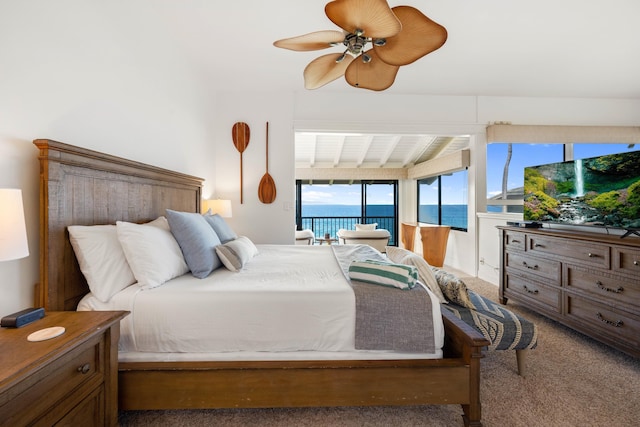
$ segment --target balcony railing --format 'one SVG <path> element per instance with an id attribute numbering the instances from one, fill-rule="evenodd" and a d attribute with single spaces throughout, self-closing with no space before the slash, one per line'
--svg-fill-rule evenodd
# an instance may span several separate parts
<path id="1" fill-rule="evenodd" d="M 397 245 L 396 234 L 397 227 L 396 222 L 396 218 L 387 216 L 363 217 L 358 216 L 350 217 L 306 217 L 302 216 L 302 229 L 308 229 L 312 230 L 317 238 L 323 237 L 326 233 L 335 238 L 339 229 L 355 230 L 355 224 L 367 224 L 378 223 L 377 228 L 385 229 L 389 231 L 391 235 L 389 242 L 390 247 Z"/>

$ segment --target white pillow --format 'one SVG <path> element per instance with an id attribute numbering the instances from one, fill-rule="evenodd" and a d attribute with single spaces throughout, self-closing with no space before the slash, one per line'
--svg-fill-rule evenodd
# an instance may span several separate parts
<path id="1" fill-rule="evenodd" d="M 120 221 L 116 222 L 117 234 L 130 267 L 139 285 L 144 289 L 154 288 L 173 278 L 187 273 L 189 270 L 178 244 L 171 232 L 166 218 L 160 217 L 149 224 L 137 224 Z"/>
<path id="2" fill-rule="evenodd" d="M 136 282 L 134 274 L 128 264 L 117 234 L 115 225 L 96 225 L 94 226 L 71 226 L 67 227 L 72 245 L 81 270 L 87 281 L 90 290 L 96 298 L 103 302 L 108 302 L 114 294 Z"/>
<path id="3" fill-rule="evenodd" d="M 434 273 L 431 267 L 423 257 L 413 252 L 406 249 L 393 246 L 386 246 L 386 254 L 389 259 L 395 263 L 414 266 L 418 269 L 419 280 L 431 290 L 437 297 L 441 303 L 448 303 L 438 283 Z"/>
<path id="4" fill-rule="evenodd" d="M 372 223 L 374 224 L 355 224 L 355 230 L 358 231 L 364 231 L 375 230 L 377 226 L 377 223 Z"/>
<path id="5" fill-rule="evenodd" d="M 221 245 L 216 246 L 215 250 L 223 264 L 226 268 L 232 271 L 240 271 L 249 260 L 255 256 L 258 252 L 257 248 L 250 239 L 245 236 L 241 236 L 236 239 Z"/>

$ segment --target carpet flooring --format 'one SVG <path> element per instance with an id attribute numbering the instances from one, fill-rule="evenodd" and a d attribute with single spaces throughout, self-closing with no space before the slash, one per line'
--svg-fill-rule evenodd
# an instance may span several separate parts
<path id="1" fill-rule="evenodd" d="M 484 427 L 528 427 L 532 426 L 557 427 L 623 427 L 640 425 L 640 360 L 626 355 L 535 313 L 516 303 L 510 302 L 506 307 L 537 324 L 539 333 L 539 343 L 537 348 L 529 352 L 526 377 L 517 376 L 514 351 L 499 351 L 487 352 L 481 362 L 481 388 L 482 418 Z M 121 426 L 266 426 L 270 427 L 289 426 L 406 426 L 451 427 L 463 426 L 461 409 L 459 405 L 441 405 L 435 406 L 330 408 L 189 410 L 181 411 L 129 411 L 120 413 Z M 488 298 L 497 301 L 497 287 L 479 279 L 461 275 L 468 287 Z"/>

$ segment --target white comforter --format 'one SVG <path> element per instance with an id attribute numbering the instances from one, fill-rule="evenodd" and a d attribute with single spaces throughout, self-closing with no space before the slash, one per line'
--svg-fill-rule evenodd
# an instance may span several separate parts
<path id="1" fill-rule="evenodd" d="M 144 359 L 156 359 L 152 354 L 161 354 L 164 361 L 168 355 L 227 353 L 230 359 L 245 358 L 265 358 L 264 352 L 282 355 L 293 352 L 302 357 L 306 354 L 333 353 L 340 352 L 342 358 L 345 352 L 362 353 L 354 350 L 355 330 L 355 299 L 352 289 L 339 266 L 330 246 L 258 245 L 259 253 L 239 272 L 233 272 L 221 267 L 205 279 L 198 279 L 189 274 L 174 279 L 157 288 L 142 290 L 134 284 L 116 295 L 105 305 L 89 294 L 79 303 L 78 310 L 127 310 L 132 313 L 121 322 L 120 359 L 135 358 L 142 354 Z M 432 295 L 437 349 L 442 347 L 443 331 L 438 302 Z M 412 355 L 412 357 L 440 357 L 439 353 L 432 355 Z"/>

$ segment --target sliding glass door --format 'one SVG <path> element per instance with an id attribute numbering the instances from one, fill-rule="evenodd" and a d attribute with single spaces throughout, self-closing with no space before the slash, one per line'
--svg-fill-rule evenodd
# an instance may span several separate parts
<path id="1" fill-rule="evenodd" d="M 327 233 L 334 237 L 339 229 L 355 229 L 355 223 L 369 224 L 378 223 L 377 228 L 387 229 L 391 234 L 390 245 L 397 245 L 397 192 L 398 184 L 397 180 L 377 181 L 320 181 L 314 180 L 313 182 L 296 180 L 296 224 L 298 229 L 311 229 L 317 237 L 323 236 Z"/>

